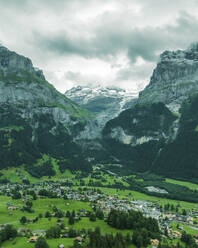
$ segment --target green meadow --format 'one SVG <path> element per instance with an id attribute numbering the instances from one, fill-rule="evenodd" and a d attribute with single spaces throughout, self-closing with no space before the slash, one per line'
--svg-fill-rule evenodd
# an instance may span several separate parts
<path id="1" fill-rule="evenodd" d="M 28 242 L 28 238 L 22 237 L 18 237 L 11 241 L 7 241 L 3 243 L 3 248 L 23 248 L 34 248 L 35 246 L 35 244 L 31 243 Z M 73 245 L 73 243 L 74 239 L 68 238 L 60 238 L 58 239 L 47 239 L 47 242 L 51 248 L 56 248 L 59 246 L 57 245 L 64 244 L 65 246 L 65 248 L 67 248 Z"/>
<path id="2" fill-rule="evenodd" d="M 179 185 L 187 187 L 190 189 L 194 190 L 197 189 L 198 191 L 198 184 L 193 183 L 189 182 L 176 180 L 172 179 L 166 178 L 166 182 L 169 182 L 170 183 Z"/>
<path id="3" fill-rule="evenodd" d="M 10 197 L 0 196 L 0 214 L 1 218 L 0 220 L 0 224 L 12 224 L 16 228 L 25 227 L 33 231 L 40 230 L 46 230 L 52 227 L 57 225 L 58 218 L 54 217 L 49 218 L 40 218 L 37 222 L 33 223 L 27 223 L 23 225 L 19 221 L 22 216 L 26 216 L 28 220 L 29 219 L 33 219 L 39 215 L 40 213 L 44 215 L 48 211 L 52 211 L 52 207 L 55 206 L 65 212 L 75 210 L 76 212 L 81 209 L 84 209 L 88 211 L 92 210 L 89 203 L 85 202 L 77 201 L 72 201 L 61 199 L 38 199 L 35 201 L 33 201 L 33 209 L 36 211 L 33 213 L 22 212 L 20 209 L 24 204 L 21 200 L 12 200 Z M 82 217 L 80 221 L 77 222 L 73 225 L 69 225 L 68 218 L 62 218 L 64 223 L 66 227 L 71 228 L 75 228 L 76 230 L 87 229 L 93 229 L 97 227 L 100 227 L 102 233 L 108 233 L 117 234 L 118 230 L 109 226 L 104 220 L 98 220 L 98 219 L 94 222 L 90 221 L 88 217 Z M 34 244 L 29 243 L 27 237 L 18 237 L 13 240 L 2 243 L 4 248 L 9 247 L 19 248 L 24 247 L 30 248 L 34 247 Z M 46 239 L 51 248 L 58 247 L 59 244 L 64 244 L 66 248 L 73 244 L 74 239 L 66 238 L 61 238 L 57 239 Z M 11 203 L 15 206 L 19 208 L 18 209 L 10 212 L 7 208 L 7 203 Z M 124 234 L 128 233 L 132 234 L 132 231 L 126 230 L 119 231 Z"/>

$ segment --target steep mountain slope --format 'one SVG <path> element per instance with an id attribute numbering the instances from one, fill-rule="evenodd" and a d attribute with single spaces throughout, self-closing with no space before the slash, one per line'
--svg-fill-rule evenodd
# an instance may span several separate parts
<path id="1" fill-rule="evenodd" d="M 166 175 L 171 177 L 173 175 L 178 178 L 188 178 L 192 179 L 194 178 L 198 178 L 198 92 L 190 97 L 183 104 L 181 110 L 181 117 L 179 123 L 179 127 L 178 134 L 172 142 L 168 142 L 166 146 L 160 151 L 156 158 L 154 162 L 151 170 L 157 173 Z"/>
<path id="2" fill-rule="evenodd" d="M 171 177 L 180 178 L 198 178 L 198 138 L 197 134 L 198 118 L 197 112 L 198 104 L 198 69 L 198 45 L 193 45 L 190 49 L 183 51 L 170 52 L 166 51 L 160 57 L 160 61 L 154 71 L 149 84 L 140 94 L 136 104 L 130 109 L 123 112 L 116 118 L 108 122 L 103 131 L 103 137 L 104 145 L 109 154 L 113 154 L 116 159 L 133 170 L 140 171 L 149 171 Z"/>
<path id="3" fill-rule="evenodd" d="M 158 152 L 164 145 L 167 139 L 171 133 L 171 127 L 174 122 L 176 118 L 170 111 L 163 103 L 152 103 L 154 104 L 140 105 L 136 105 L 132 108 L 124 111 L 116 118 L 108 122 L 103 130 L 104 143 L 109 153 L 113 155 L 124 163 L 136 170 L 141 171 L 149 170 Z"/>
<path id="4" fill-rule="evenodd" d="M 124 110 L 132 106 L 137 98 L 137 92 L 133 92 L 127 91 L 123 89 L 115 87 L 104 87 L 98 86 L 94 87 L 84 86 L 78 86 L 66 91 L 65 95 L 70 99 L 89 111 L 93 113 L 99 129 L 103 128 L 107 121 L 115 117 Z"/>
<path id="5" fill-rule="evenodd" d="M 77 87 L 66 93 L 70 99 L 60 93 L 50 84 L 46 80 L 41 70 L 34 68 L 31 60 L 8 50 L 5 46 L 0 48 L 0 169 L 12 166 L 24 166 L 33 176 L 54 175 L 52 163 L 55 157 L 63 172 L 66 168 L 87 170 L 91 167 L 88 161 L 103 163 L 119 163 L 134 171 L 149 171 L 171 177 L 192 179 L 198 177 L 197 171 L 198 167 L 198 116 L 197 112 L 198 102 L 198 70 L 198 44 L 185 51 L 165 52 L 161 55 L 161 59 L 153 73 L 150 83 L 140 94 L 139 98 L 135 100 L 135 95 L 115 88 L 99 88 Z M 48 159 L 42 159 L 45 153 Z M 72 99 L 79 104 L 74 103 Z"/>
<path id="6" fill-rule="evenodd" d="M 166 51 L 160 55 L 160 60 L 155 70 L 154 71 L 149 84 L 139 95 L 139 100 L 137 101 L 141 103 L 156 102 L 162 102 L 166 104 L 172 111 L 178 112 L 179 109 L 183 101 L 190 95 L 194 92 L 198 90 L 198 44 L 193 44 L 189 49 L 182 51 L 183 50 L 173 51 Z"/>
<path id="7" fill-rule="evenodd" d="M 0 168 L 12 166 L 19 166 L 23 164 L 27 166 L 32 164 L 45 153 L 61 159 L 70 158 L 76 154 L 80 156 L 81 150 L 79 146 L 73 142 L 74 137 L 80 133 L 91 118 L 91 114 L 77 105 L 60 93 L 50 84 L 46 80 L 41 70 L 34 68 L 30 59 L 29 59 L 10 51 L 6 48 L 1 46 L 0 49 L 0 134 Z"/>

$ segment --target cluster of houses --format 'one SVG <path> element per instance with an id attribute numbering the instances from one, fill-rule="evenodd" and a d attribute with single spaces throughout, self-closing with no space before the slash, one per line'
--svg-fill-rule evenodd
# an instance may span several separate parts
<path id="1" fill-rule="evenodd" d="M 171 226 L 171 222 L 175 222 L 179 224 L 184 224 L 198 230 L 198 225 L 193 221 L 197 218 L 198 220 L 198 206 L 186 215 L 182 215 L 175 212 L 167 211 L 163 208 L 156 202 L 147 201 L 139 200 L 132 200 L 132 197 L 127 197 L 120 199 L 118 195 L 111 196 L 105 193 L 100 190 L 85 188 L 77 189 L 69 187 L 65 185 L 61 182 L 41 182 L 41 183 L 29 185 L 11 184 L 7 184 L 3 185 L 0 189 L 0 194 L 12 196 L 12 191 L 18 189 L 22 196 L 22 201 L 28 200 L 32 198 L 28 195 L 22 194 L 26 191 L 34 191 L 38 197 L 46 197 L 39 195 L 39 191 L 45 190 L 53 192 L 58 198 L 63 198 L 69 200 L 81 201 L 85 201 L 90 202 L 91 207 L 97 207 L 103 210 L 105 216 L 107 216 L 111 209 L 116 209 L 122 211 L 132 210 L 141 211 L 145 217 L 150 217 L 155 218 L 158 222 L 161 229 L 167 231 L 169 236 L 173 238 L 177 238 L 181 236 L 182 226 L 179 231 L 174 231 Z M 11 205 L 13 204 L 8 204 L 7 207 L 9 213 L 17 209 L 17 206 Z M 34 233 L 29 242 L 35 242 L 40 234 L 45 234 L 41 232 L 39 235 Z M 86 215 L 85 210 L 82 210 L 80 217 L 85 217 Z M 155 239 L 152 243 L 156 243 Z M 22 229 L 21 232 L 25 232 Z"/>

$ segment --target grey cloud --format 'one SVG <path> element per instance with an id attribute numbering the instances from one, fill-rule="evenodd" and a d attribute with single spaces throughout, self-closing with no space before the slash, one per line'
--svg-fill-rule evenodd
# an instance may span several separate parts
<path id="1" fill-rule="evenodd" d="M 155 63 L 148 63 L 144 65 L 131 65 L 125 68 L 120 69 L 117 74 L 117 80 L 126 80 L 130 79 L 139 81 L 149 77 L 155 65 Z"/>
<path id="2" fill-rule="evenodd" d="M 67 71 L 64 75 L 64 77 L 65 79 L 70 81 L 74 83 L 76 85 L 86 85 L 90 84 L 91 85 L 100 81 L 101 80 L 98 75 L 92 74 L 86 75 L 88 74 L 84 74 L 78 71 L 77 72 L 75 71 Z"/>
<path id="3" fill-rule="evenodd" d="M 176 24 L 171 25 L 167 25 L 163 27 L 150 27 L 130 29 L 116 29 L 115 26 L 107 27 L 102 24 L 93 30 L 93 35 L 89 38 L 82 37 L 83 35 L 77 38 L 71 38 L 67 33 L 62 31 L 56 35 L 40 35 L 40 40 L 36 34 L 36 42 L 38 46 L 41 46 L 45 49 L 58 54 L 75 54 L 87 58 L 91 58 L 95 57 L 104 59 L 108 59 L 109 57 L 118 55 L 121 52 L 126 52 L 132 63 L 136 61 L 139 56 L 148 61 L 156 61 L 159 51 L 169 48 L 173 49 L 186 47 L 192 42 L 196 41 L 197 37 L 195 31 L 198 27 L 198 20 L 191 16 L 183 12 L 177 20 Z"/>
<path id="4" fill-rule="evenodd" d="M 6 44 L 6 40 L 11 48 L 33 59 L 41 67 L 45 67 L 45 70 L 58 70 L 60 63 L 57 65 L 56 60 L 63 61 L 67 59 L 73 61 L 71 56 L 75 55 L 75 59 L 82 57 L 88 59 L 92 58 L 107 61 L 112 67 L 112 73 L 119 72 L 115 75 L 118 80 L 141 80 L 152 73 L 152 68 L 151 64 L 155 63 L 159 54 L 165 50 L 182 49 L 197 41 L 198 20 L 193 15 L 196 11 L 198 4 L 198 0 L 182 0 L 178 1 L 160 0 L 69 0 L 33 0 L 0 0 L 0 4 L 1 14 L 0 19 L 1 25 L 0 34 L 2 42 Z M 90 76 L 78 71 L 79 63 L 71 62 L 76 64 L 76 68 L 71 67 L 74 72 L 67 72 L 64 79 L 73 81 L 77 80 L 90 81 L 99 76 L 95 75 Z M 90 6 L 101 7 L 101 13 L 97 13 L 94 17 L 82 19 L 79 16 L 83 9 L 85 15 Z M 142 10 L 139 17 L 134 14 L 127 6 L 134 3 L 139 4 Z M 119 54 L 125 54 L 130 61 L 126 68 L 122 68 L 123 64 L 121 63 L 119 71 Z M 103 6 L 108 3 L 109 5 L 121 3 L 123 8 L 104 11 Z M 136 66 L 137 57 L 142 57 L 148 64 L 141 67 Z M 166 15 L 170 23 L 160 21 L 166 19 Z M 158 20 L 160 25 L 151 25 Z M 186 10 L 186 12 L 178 12 L 182 10 Z"/>

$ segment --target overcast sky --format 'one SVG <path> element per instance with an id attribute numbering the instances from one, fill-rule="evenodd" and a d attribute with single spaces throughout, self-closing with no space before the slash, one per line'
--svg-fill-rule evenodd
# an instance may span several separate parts
<path id="1" fill-rule="evenodd" d="M 42 69 L 49 82 L 62 92 L 76 85 L 97 84 L 116 86 L 138 90 L 148 83 L 153 70 L 155 67 L 160 53 L 165 50 L 185 49 L 193 42 L 198 42 L 198 0 L 152 0 L 0 0 L 0 42 L 5 46 L 32 59 L 34 65 Z"/>

